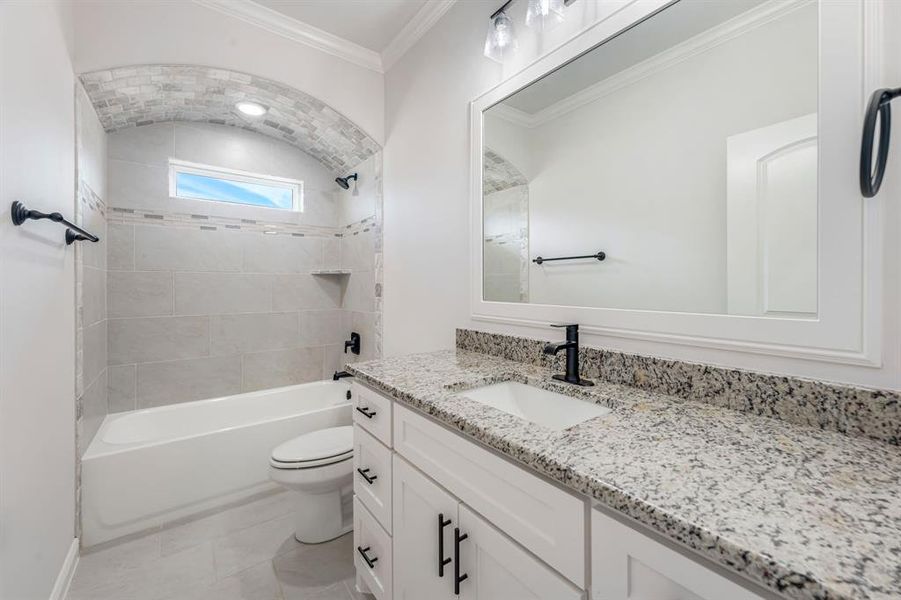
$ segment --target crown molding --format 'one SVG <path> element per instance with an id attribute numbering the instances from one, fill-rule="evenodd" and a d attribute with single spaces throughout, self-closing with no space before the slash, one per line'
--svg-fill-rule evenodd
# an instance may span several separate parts
<path id="1" fill-rule="evenodd" d="M 268 8 L 250 0 L 192 0 L 197 4 L 241 20 L 250 24 L 360 66 L 380 73 L 384 72 L 380 55 L 376 52 L 345 39 Z"/>
<path id="2" fill-rule="evenodd" d="M 501 103 L 490 108 L 491 114 L 517 125 L 528 128 L 538 127 L 617 91 L 705 52 L 810 4 L 813 0 L 798 2 L 791 0 L 770 0 L 738 16 L 697 35 L 683 42 L 594 84 L 535 113 L 529 113 Z"/>
<path id="3" fill-rule="evenodd" d="M 501 103 L 490 107 L 490 115 L 512 123 L 521 127 L 530 128 L 535 128 L 538 124 L 534 115 L 522 110 L 506 104 Z"/>
<path id="4" fill-rule="evenodd" d="M 384 72 L 389 69 L 420 39 L 424 36 L 427 31 L 452 7 L 456 0 L 428 0 L 381 53 L 381 61 Z"/>

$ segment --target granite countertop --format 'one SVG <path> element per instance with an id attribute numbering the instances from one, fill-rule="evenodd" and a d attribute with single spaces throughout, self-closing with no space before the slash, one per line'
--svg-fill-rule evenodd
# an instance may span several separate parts
<path id="1" fill-rule="evenodd" d="M 595 387 L 579 388 L 550 380 L 546 369 L 458 349 L 347 365 L 347 369 L 361 381 L 421 411 L 578 492 L 583 493 L 787 598 L 833 600 L 901 598 L 901 448 L 874 441 L 828 432 L 624 386 L 598 382 Z M 503 380 L 514 380 L 594 401 L 612 408 L 612 413 L 557 432 L 455 395 L 466 389 Z"/>

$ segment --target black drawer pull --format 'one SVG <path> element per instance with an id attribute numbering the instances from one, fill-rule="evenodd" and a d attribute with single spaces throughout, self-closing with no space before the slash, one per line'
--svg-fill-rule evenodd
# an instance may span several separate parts
<path id="1" fill-rule="evenodd" d="M 357 468 L 357 471 L 363 478 L 368 484 L 372 485 L 373 483 L 378 477 L 377 475 L 368 475 L 370 468 L 363 469 Z"/>
<path id="2" fill-rule="evenodd" d="M 370 558 L 367 553 L 370 549 L 370 545 L 365 548 L 358 546 L 357 550 L 370 569 L 374 568 L 375 564 L 378 560 L 378 557 L 374 557 Z"/>
<path id="3" fill-rule="evenodd" d="M 443 513 L 439 513 L 438 518 L 438 576 L 443 578 L 444 574 L 444 567 L 452 561 L 451 557 L 445 558 L 444 555 L 444 528 L 452 523 L 450 519 L 445 520 Z"/>
<path id="4" fill-rule="evenodd" d="M 460 534 L 459 528 L 454 528 L 454 535 L 455 539 L 454 546 L 454 595 L 460 595 L 460 583 L 468 578 L 468 574 L 460 574 L 460 543 L 468 538 L 468 534 Z"/>
<path id="5" fill-rule="evenodd" d="M 371 410 L 367 407 L 361 407 L 357 406 L 356 410 L 368 418 L 371 419 L 377 414 L 376 411 Z"/>

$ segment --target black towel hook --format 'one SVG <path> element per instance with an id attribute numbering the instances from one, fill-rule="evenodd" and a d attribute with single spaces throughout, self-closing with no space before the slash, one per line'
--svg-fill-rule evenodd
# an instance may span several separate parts
<path id="1" fill-rule="evenodd" d="M 867 198 L 873 197 L 878 193 L 884 176 L 887 163 L 890 139 L 891 123 L 891 111 L 890 102 L 901 95 L 901 88 L 890 89 L 886 88 L 877 90 L 872 94 L 865 114 L 862 135 L 860 163 L 860 186 L 863 196 Z M 873 155 L 877 121 L 880 125 L 878 148 L 875 165 L 873 161 Z"/>
<path id="2" fill-rule="evenodd" d="M 11 206 L 11 217 L 14 225 L 19 226 L 27 220 L 37 220 L 46 219 L 63 224 L 67 229 L 65 235 L 66 244 L 70 245 L 76 241 L 83 241 L 98 242 L 99 238 L 67 220 L 58 212 L 49 213 L 44 213 L 34 210 L 29 210 L 20 201 L 14 201 Z"/>

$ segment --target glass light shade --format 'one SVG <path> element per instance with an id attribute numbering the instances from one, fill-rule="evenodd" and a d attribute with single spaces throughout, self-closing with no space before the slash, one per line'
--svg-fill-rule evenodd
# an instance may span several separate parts
<path id="1" fill-rule="evenodd" d="M 498 62 L 503 62 L 504 57 L 512 53 L 516 50 L 517 44 L 515 33 L 512 21 L 506 13 L 502 11 L 489 20 L 489 28 L 484 49 L 484 55 L 489 58 Z"/>
<path id="2" fill-rule="evenodd" d="M 547 30 L 563 22 L 565 6 L 564 0 L 529 0 L 525 21 L 527 26 L 533 28 L 540 30 Z"/>

